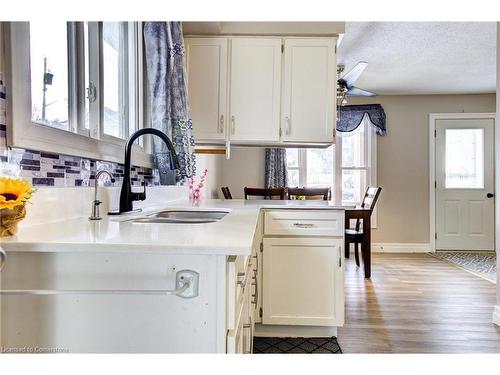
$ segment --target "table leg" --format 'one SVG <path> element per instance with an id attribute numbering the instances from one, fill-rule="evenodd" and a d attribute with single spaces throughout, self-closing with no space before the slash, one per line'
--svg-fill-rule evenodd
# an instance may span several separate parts
<path id="1" fill-rule="evenodd" d="M 364 241 L 362 245 L 363 259 L 365 278 L 371 278 L 371 218 L 366 216 L 363 220 Z"/>

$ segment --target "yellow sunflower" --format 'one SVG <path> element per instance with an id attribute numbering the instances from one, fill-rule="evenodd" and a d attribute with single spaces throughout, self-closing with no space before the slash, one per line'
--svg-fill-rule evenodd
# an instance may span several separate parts
<path id="1" fill-rule="evenodd" d="M 20 179 L 15 179 L 3 177 L 0 177 L 0 209 L 4 208 L 11 209 L 11 210 L 18 206 L 22 205 L 31 198 L 31 194 L 33 193 L 33 189 L 31 184 L 27 182 Z"/>

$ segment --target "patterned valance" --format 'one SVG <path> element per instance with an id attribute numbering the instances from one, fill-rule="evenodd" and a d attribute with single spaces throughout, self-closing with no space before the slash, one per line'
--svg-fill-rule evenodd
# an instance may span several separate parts
<path id="1" fill-rule="evenodd" d="M 341 132 L 350 132 L 356 129 L 366 117 L 374 127 L 375 126 L 377 134 L 382 136 L 386 135 L 386 116 L 383 107 L 379 104 L 370 104 L 368 105 L 348 105 L 340 107 L 339 114 L 339 118 L 337 124 L 337 130 Z"/>

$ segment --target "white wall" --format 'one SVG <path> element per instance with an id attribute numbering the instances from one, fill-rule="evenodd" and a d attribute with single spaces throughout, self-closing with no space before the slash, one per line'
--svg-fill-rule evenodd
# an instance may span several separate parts
<path id="1" fill-rule="evenodd" d="M 196 183 L 198 182 L 200 177 L 203 173 L 204 169 L 207 168 L 208 172 L 207 177 L 203 191 L 203 196 L 207 198 L 219 198 L 220 187 L 222 186 L 222 161 L 226 159 L 224 155 L 200 154 L 196 154 L 196 166 L 197 170 Z"/>
<path id="2" fill-rule="evenodd" d="M 240 199 L 244 197 L 243 192 L 244 187 L 264 187 L 264 179 L 265 167 L 264 163 L 265 157 L 265 149 L 254 147 L 231 147 L 231 160 L 223 160 L 222 165 L 222 186 L 228 186 L 234 199 Z"/>

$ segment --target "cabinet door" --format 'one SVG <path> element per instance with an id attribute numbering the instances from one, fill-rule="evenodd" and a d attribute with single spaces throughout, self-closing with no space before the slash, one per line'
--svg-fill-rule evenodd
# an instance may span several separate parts
<path id="1" fill-rule="evenodd" d="M 254 141 L 279 141 L 280 93 L 281 69 L 281 39 L 275 38 L 232 38 L 231 43 L 231 56 L 230 93 L 230 122 L 229 126 L 230 132 L 229 138 L 233 141 L 249 142 Z"/>
<path id="2" fill-rule="evenodd" d="M 286 325 L 331 326 L 342 326 L 344 321 L 343 258 L 342 250 L 343 244 L 343 239 L 311 238 L 264 238 L 263 281 L 263 324 Z"/>
<path id="3" fill-rule="evenodd" d="M 185 38 L 187 62 L 188 93 L 193 125 L 193 132 L 196 142 L 225 139 L 227 112 L 227 46 L 228 42 L 227 38 Z"/>
<path id="4" fill-rule="evenodd" d="M 333 143 L 336 118 L 336 75 L 335 38 L 315 38 L 313 39 L 285 39 L 284 59 L 283 108 L 281 120 L 283 141 Z"/>

